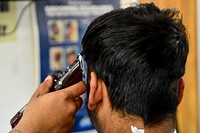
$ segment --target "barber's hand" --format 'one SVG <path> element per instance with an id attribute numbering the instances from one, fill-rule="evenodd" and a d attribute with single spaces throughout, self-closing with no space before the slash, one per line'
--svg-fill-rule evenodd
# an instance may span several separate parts
<path id="1" fill-rule="evenodd" d="M 83 102 L 81 97 L 79 96 L 82 94 L 86 91 L 86 87 L 83 81 L 76 84 L 65 89 L 49 93 L 50 87 L 51 89 L 53 82 L 53 80 L 49 75 L 46 80 L 40 85 L 33 95 L 27 106 L 25 110 L 22 118 L 18 124 L 14 129 L 14 130 L 18 130 L 22 132 L 23 133 L 28 133 L 26 132 L 33 133 L 31 132 L 38 133 L 67 133 L 71 132 L 74 125 L 75 119 L 75 114 L 80 107 L 82 106 Z"/>

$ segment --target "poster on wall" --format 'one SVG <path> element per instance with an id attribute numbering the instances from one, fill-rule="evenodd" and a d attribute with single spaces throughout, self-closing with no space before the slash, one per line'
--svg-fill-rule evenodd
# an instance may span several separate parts
<path id="1" fill-rule="evenodd" d="M 36 0 L 36 8 L 38 24 L 39 29 L 40 49 L 40 73 L 41 71 L 40 78 L 42 82 L 45 78 L 45 77 L 54 71 L 59 70 L 65 70 L 76 58 L 77 54 L 81 52 L 81 41 L 84 34 L 88 26 L 93 19 L 111 10 L 119 8 L 119 0 L 60 0 Z M 85 103 L 82 108 L 77 112 L 76 117 L 75 126 L 73 130 L 74 132 L 85 131 L 93 128 L 87 113 Z M 84 101 L 86 97 L 84 93 L 83 97 Z"/>

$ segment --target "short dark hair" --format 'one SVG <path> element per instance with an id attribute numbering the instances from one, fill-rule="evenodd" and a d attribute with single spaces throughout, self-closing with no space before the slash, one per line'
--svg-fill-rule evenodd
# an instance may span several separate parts
<path id="1" fill-rule="evenodd" d="M 188 53 L 188 41 L 185 28 L 180 17 L 178 9 L 165 9 L 161 10 L 152 3 L 148 3 L 144 4 L 140 4 L 124 9 L 113 10 L 93 20 L 89 26 L 82 40 L 83 54 L 88 66 L 88 72 L 94 71 L 100 79 L 104 81 L 107 87 L 112 108 L 124 114 L 138 115 L 143 118 L 145 125 L 150 124 L 155 124 L 160 122 L 164 119 L 171 116 L 174 117 L 178 104 L 178 95 L 177 88 L 180 77 L 182 77 L 185 71 L 185 65 Z"/>

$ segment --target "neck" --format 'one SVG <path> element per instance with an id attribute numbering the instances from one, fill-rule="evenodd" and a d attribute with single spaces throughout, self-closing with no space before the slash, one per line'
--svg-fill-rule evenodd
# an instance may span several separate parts
<path id="1" fill-rule="evenodd" d="M 127 115 L 126 116 L 118 115 L 120 114 L 113 111 L 110 115 L 106 115 L 106 117 L 104 121 L 106 123 L 102 124 L 104 125 L 104 128 L 102 130 L 103 133 L 112 133 L 121 132 L 132 133 L 131 128 L 131 126 L 136 127 L 138 128 L 136 129 L 144 129 L 145 133 L 173 133 L 174 128 L 174 124 L 173 119 L 169 119 L 169 118 L 165 120 L 158 125 L 147 125 L 145 126 L 143 122 L 142 118 L 141 118 L 137 116 Z M 108 117 L 109 116 L 111 117 Z"/>

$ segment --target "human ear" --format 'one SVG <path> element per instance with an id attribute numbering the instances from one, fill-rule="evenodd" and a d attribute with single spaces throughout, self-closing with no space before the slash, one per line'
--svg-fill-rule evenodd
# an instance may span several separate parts
<path id="1" fill-rule="evenodd" d="M 184 82 L 183 78 L 181 78 L 179 79 L 178 88 L 178 106 L 182 100 L 184 92 Z"/>
<path id="2" fill-rule="evenodd" d="M 101 103 L 103 94 L 102 93 L 102 83 L 101 85 L 102 80 L 98 79 L 98 78 L 95 72 L 91 72 L 90 74 L 91 74 L 90 86 L 90 90 L 88 98 L 88 108 L 89 110 L 93 110 L 97 108 L 98 104 Z"/>

